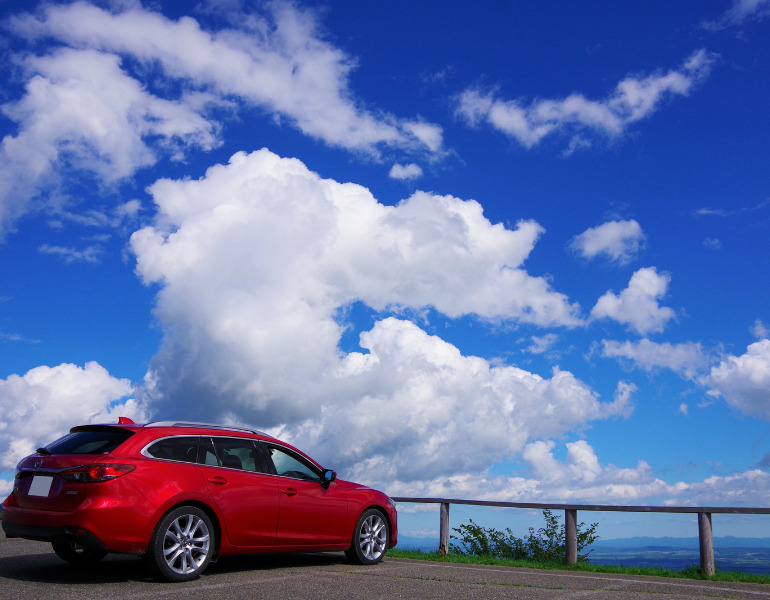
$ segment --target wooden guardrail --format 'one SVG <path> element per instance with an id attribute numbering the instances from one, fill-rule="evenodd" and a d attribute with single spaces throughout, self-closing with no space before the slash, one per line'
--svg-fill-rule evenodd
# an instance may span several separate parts
<path id="1" fill-rule="evenodd" d="M 712 527 L 712 514 L 770 514 L 770 507 L 751 508 L 739 507 L 686 507 L 664 506 L 626 506 L 532 503 L 505 502 L 436 498 L 393 497 L 394 502 L 407 503 L 421 503 L 440 504 L 439 553 L 445 556 L 449 547 L 449 506 L 453 504 L 493 507 L 535 509 L 565 510 L 565 558 L 567 564 L 575 564 L 577 560 L 577 511 L 598 511 L 656 513 L 693 513 L 698 515 L 698 522 L 700 557 L 701 568 L 705 574 L 711 576 L 715 573 Z"/>

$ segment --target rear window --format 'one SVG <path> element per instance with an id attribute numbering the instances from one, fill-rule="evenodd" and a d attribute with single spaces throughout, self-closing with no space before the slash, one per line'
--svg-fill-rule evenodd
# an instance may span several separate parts
<path id="1" fill-rule="evenodd" d="M 50 444 L 45 447 L 51 454 L 64 455 L 98 454 L 108 454 L 133 435 L 133 432 L 123 429 L 115 428 L 110 430 L 90 431 L 79 431 L 71 433 Z"/>

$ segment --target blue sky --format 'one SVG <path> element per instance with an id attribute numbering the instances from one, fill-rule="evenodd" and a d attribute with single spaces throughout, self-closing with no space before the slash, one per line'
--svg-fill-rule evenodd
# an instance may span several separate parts
<path id="1" fill-rule="evenodd" d="M 287 438 L 350 478 L 380 487 L 392 495 L 621 504 L 764 505 L 770 487 L 769 188 L 770 2 L 762 0 L 620 3 L 550 2 L 424 3 L 152 2 L 0 2 L 3 63 L 0 105 L 0 490 L 8 491 L 17 459 L 81 422 L 176 418 L 249 424 Z M 434 531 L 433 517 L 404 512 L 404 532 Z M 756 520 L 731 524 L 731 533 L 756 533 Z M 634 529 L 612 522 L 607 537 Z"/>

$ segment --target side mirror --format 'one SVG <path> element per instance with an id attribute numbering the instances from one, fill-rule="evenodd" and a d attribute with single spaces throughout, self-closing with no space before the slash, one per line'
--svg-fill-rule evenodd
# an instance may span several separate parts
<path id="1" fill-rule="evenodd" d="M 321 479 L 321 484 L 324 489 L 328 489 L 331 483 L 336 480 L 337 474 L 336 472 L 330 469 L 326 469 L 322 472 Z"/>

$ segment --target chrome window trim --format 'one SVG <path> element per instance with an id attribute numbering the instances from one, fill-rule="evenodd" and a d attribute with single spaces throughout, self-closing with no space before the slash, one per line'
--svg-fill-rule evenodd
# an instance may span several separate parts
<path id="1" fill-rule="evenodd" d="M 151 446 L 157 442 L 169 439 L 197 437 L 200 439 L 205 438 L 215 439 L 217 436 L 228 440 L 229 436 L 218 436 L 215 434 L 199 434 L 189 435 L 181 434 L 164 436 L 153 439 L 140 450 L 140 454 L 148 459 L 153 460 L 211 468 L 224 469 L 231 471 L 241 472 L 267 476 L 278 477 L 295 481 L 306 481 L 316 483 L 312 480 L 306 480 L 280 475 L 276 473 L 268 473 L 260 471 L 251 471 L 218 465 L 208 465 L 197 462 L 188 462 L 165 458 L 160 458 L 150 455 L 147 450 Z M 246 440 L 256 444 L 262 443 L 268 446 L 268 452 L 271 445 L 277 447 L 282 451 L 294 457 L 299 461 L 307 464 L 314 469 L 319 470 L 319 480 L 325 469 L 303 455 L 279 442 L 273 441 L 274 437 L 269 441 L 256 439 L 247 437 L 238 437 L 234 439 Z"/>

